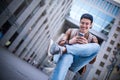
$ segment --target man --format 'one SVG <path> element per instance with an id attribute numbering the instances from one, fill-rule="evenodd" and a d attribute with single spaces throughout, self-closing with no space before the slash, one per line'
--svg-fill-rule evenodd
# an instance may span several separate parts
<path id="1" fill-rule="evenodd" d="M 92 27 L 93 19 L 92 15 L 88 14 L 83 14 L 80 19 L 80 25 L 79 29 L 68 29 L 65 34 L 63 38 L 60 40 L 58 44 L 55 43 L 51 40 L 48 51 L 49 56 L 50 55 L 54 55 L 54 56 L 53 60 L 57 62 L 56 66 L 53 73 L 51 77 L 51 80 L 64 80 L 68 70 L 70 70 L 74 72 L 75 72 L 79 71 L 82 67 L 89 63 L 92 59 L 94 59 L 98 52 L 100 47 L 98 44 L 98 42 L 97 38 L 90 33 L 89 34 L 89 29 Z"/>

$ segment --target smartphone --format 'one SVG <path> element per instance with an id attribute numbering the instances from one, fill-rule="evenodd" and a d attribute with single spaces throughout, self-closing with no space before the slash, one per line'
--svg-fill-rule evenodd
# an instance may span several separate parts
<path id="1" fill-rule="evenodd" d="M 84 34 L 83 33 L 79 33 L 79 36 L 84 36 Z"/>

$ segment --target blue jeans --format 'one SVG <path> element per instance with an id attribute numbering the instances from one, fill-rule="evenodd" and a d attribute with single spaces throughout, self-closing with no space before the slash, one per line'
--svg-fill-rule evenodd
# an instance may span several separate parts
<path id="1" fill-rule="evenodd" d="M 63 55 L 58 54 L 54 55 L 54 56 L 53 60 L 58 63 L 56 65 L 56 66 L 51 77 L 51 80 L 64 80 L 68 70 L 70 70 L 74 72 L 75 72 L 79 71 L 82 67 L 89 63 L 97 54 L 99 50 L 100 46 L 96 43 L 90 43 L 88 44 L 80 44 L 66 45 L 67 53 L 61 54 Z"/>

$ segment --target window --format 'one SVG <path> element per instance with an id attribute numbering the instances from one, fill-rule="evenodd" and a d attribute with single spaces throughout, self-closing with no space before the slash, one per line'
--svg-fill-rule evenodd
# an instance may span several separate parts
<path id="1" fill-rule="evenodd" d="M 111 50 L 110 46 L 109 48 L 108 46 L 107 51 L 110 52 Z"/>
<path id="2" fill-rule="evenodd" d="M 106 54 L 104 54 L 103 58 L 106 59 L 108 58 L 108 55 Z"/>
<path id="3" fill-rule="evenodd" d="M 0 14 L 5 10 L 12 1 L 13 0 L 0 0 Z"/>
<path id="4" fill-rule="evenodd" d="M 117 38 L 118 34 L 114 33 L 113 37 L 114 35 L 114 38 Z"/>
<path id="5" fill-rule="evenodd" d="M 104 62 L 100 62 L 99 66 L 100 64 L 101 68 L 102 66 L 103 68 L 105 63 Z"/>
<path id="6" fill-rule="evenodd" d="M 3 34 L 3 35 L 10 29 L 11 25 L 12 24 L 8 21 L 6 21 L 0 29 L 2 30 Z"/>
<path id="7" fill-rule="evenodd" d="M 31 0 L 24 0 L 24 1 L 14 13 L 15 16 L 18 17 L 19 17 L 22 12 L 28 7 L 26 6 L 30 6 L 28 5 L 33 1 Z"/>
<path id="8" fill-rule="evenodd" d="M 43 24 L 47 23 L 47 17 L 44 22 L 43 23 Z"/>
<path id="9" fill-rule="evenodd" d="M 46 11 L 45 9 L 41 16 L 45 16 L 46 15 Z"/>
<path id="10" fill-rule="evenodd" d="M 118 27 L 117 26 L 116 31 L 120 32 L 120 27 Z"/>
<path id="11" fill-rule="evenodd" d="M 120 49 L 120 43 L 117 43 L 117 48 Z"/>
<path id="12" fill-rule="evenodd" d="M 113 24 L 114 24 L 114 19 L 115 21 L 114 17 L 107 14 L 106 13 L 106 12 L 112 14 L 110 15 L 114 15 L 111 10 L 111 9 L 113 10 L 115 6 L 115 5 L 105 0 L 87 0 L 88 2 L 86 3 L 90 4 L 94 4 L 96 7 L 100 8 L 98 9 L 97 9 L 94 7 L 90 5 L 89 7 L 87 4 L 85 4 L 85 1 L 81 0 L 75 0 L 70 10 L 70 14 L 69 16 L 73 19 L 79 21 L 79 17 L 82 17 L 80 16 L 84 13 L 90 12 L 88 13 L 92 14 L 95 19 L 94 21 L 95 21 L 93 26 L 95 26 L 91 29 L 95 29 L 94 30 L 103 34 L 106 36 L 108 35 L 111 29 Z M 115 9 L 114 12 L 115 14 L 117 10 L 118 12 L 118 9 Z M 101 11 L 99 10 L 101 8 L 105 11 Z M 81 6 L 76 8 L 76 5 L 79 6 L 79 5 Z M 79 14 L 77 13 L 80 12 Z M 78 16 L 76 16 L 77 14 Z"/>
<path id="13" fill-rule="evenodd" d="M 18 16 L 19 14 L 23 9 L 24 11 L 27 6 L 25 0 L 20 6 L 14 13 L 15 16 Z"/>
<path id="14" fill-rule="evenodd" d="M 40 5 L 41 7 L 45 5 L 45 1 L 43 0 L 41 0 Z"/>
<path id="15" fill-rule="evenodd" d="M 112 40 L 110 42 L 111 46 L 112 45 L 116 42 Z"/>
<path id="16" fill-rule="evenodd" d="M 16 38 L 19 34 L 17 33 L 19 32 L 15 32 L 14 34 L 9 40 L 11 43 L 12 45 L 12 43 Z M 8 48 L 10 46 L 9 44 Z"/>
<path id="17" fill-rule="evenodd" d="M 97 78 L 93 77 L 92 80 L 97 80 Z"/>
<path id="18" fill-rule="evenodd" d="M 101 71 L 97 69 L 96 74 L 96 75 L 100 75 Z"/>
<path id="19" fill-rule="evenodd" d="M 118 24 L 120 25 L 120 20 Z"/>

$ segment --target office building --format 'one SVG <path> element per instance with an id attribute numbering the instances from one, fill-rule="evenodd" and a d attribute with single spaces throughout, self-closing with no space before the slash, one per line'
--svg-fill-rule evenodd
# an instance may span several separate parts
<path id="1" fill-rule="evenodd" d="M 120 46 L 120 3 L 117 2 L 113 0 L 74 0 L 73 3 L 73 4 L 67 17 L 66 18 L 66 24 L 67 28 L 70 27 L 79 27 L 79 23 L 80 17 L 83 13 L 89 13 L 93 15 L 94 19 L 94 23 L 90 32 L 97 36 L 99 40 L 99 44 L 101 45 L 101 48 L 98 55 L 97 54 L 97 59 L 95 63 L 92 65 L 89 64 L 86 72 L 83 77 L 83 80 L 109 80 L 111 74 L 116 66 L 120 64 L 119 60 L 120 54 L 119 56 L 120 50 L 119 52 Z M 116 80 L 119 78 L 120 79 L 119 75 L 118 77 L 115 77 L 114 79 L 116 78 Z M 75 24 L 72 24 L 73 23 Z M 70 26 L 71 25 L 73 26 Z"/>
<path id="2" fill-rule="evenodd" d="M 116 65 L 120 64 L 119 60 L 118 60 L 120 55 L 119 54 L 118 48 L 120 48 L 120 3 L 116 2 L 118 0 L 1 0 L 0 3 L 0 32 L 1 30 L 0 37 L 0 45 L 6 48 L 15 55 L 33 65 L 39 68 L 42 66 L 45 61 L 47 54 L 47 50 L 49 41 L 51 38 L 56 41 L 61 34 L 61 33 L 65 32 L 65 30 L 71 27 L 76 28 L 80 27 L 79 26 L 79 22 L 80 16 L 84 13 L 89 13 L 93 15 L 94 19 L 94 23 L 92 29 L 89 31 L 93 34 L 97 36 L 99 40 L 99 44 L 101 45 L 101 49 L 98 54 L 96 62 L 92 65 L 88 65 L 89 67 L 83 77 L 83 80 L 106 80 L 113 77 L 110 77 L 111 72 L 113 75 L 113 71 Z M 73 6 L 72 4 L 73 1 Z"/>
<path id="3" fill-rule="evenodd" d="M 14 54 L 22 59 L 23 59 L 32 64 L 36 64 L 37 67 L 41 65 L 47 54 L 48 43 L 49 43 L 50 38 L 54 39 L 55 40 L 59 34 L 62 27 L 60 27 L 64 24 L 65 18 L 65 16 L 71 6 L 72 0 L 1 0 L 0 3 L 0 28 L 2 35 L 0 40 L 0 44 L 4 47 L 5 47 Z"/>

